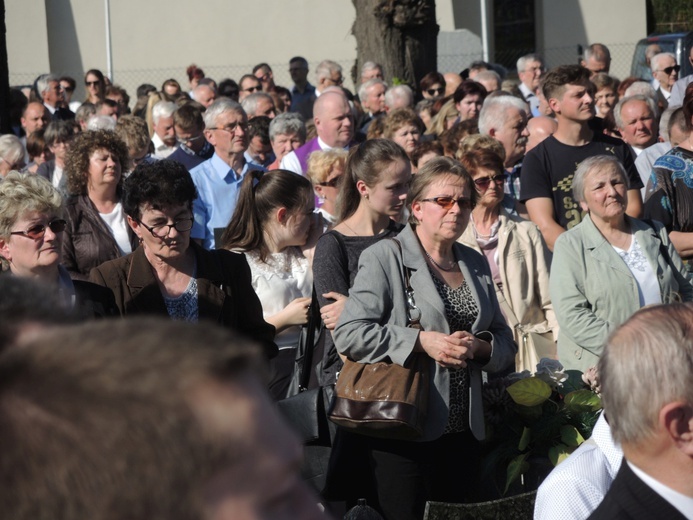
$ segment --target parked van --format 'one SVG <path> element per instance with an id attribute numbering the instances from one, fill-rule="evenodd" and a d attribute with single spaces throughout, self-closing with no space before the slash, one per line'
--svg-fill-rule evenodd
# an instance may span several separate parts
<path id="1" fill-rule="evenodd" d="M 659 46 L 662 52 L 672 52 L 676 58 L 676 62 L 682 67 L 679 73 L 679 79 L 693 73 L 693 66 L 689 60 L 690 50 L 693 45 L 693 32 L 687 33 L 677 33 L 656 35 L 652 35 L 640 40 L 636 45 L 631 66 L 631 76 L 643 78 L 649 81 L 652 77 L 650 67 L 647 63 L 645 53 L 648 46 L 655 44 Z"/>

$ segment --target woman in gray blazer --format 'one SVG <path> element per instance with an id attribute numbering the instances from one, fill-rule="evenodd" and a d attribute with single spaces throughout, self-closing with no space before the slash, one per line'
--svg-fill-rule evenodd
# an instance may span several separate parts
<path id="1" fill-rule="evenodd" d="M 558 340 L 558 357 L 565 368 L 584 371 L 597 364 L 607 337 L 611 331 L 624 322 L 636 311 L 645 305 L 693 300 L 693 288 L 689 274 L 662 225 L 657 222 L 649 223 L 625 216 L 628 184 L 623 166 L 615 157 L 603 155 L 588 158 L 578 166 L 573 181 L 573 195 L 587 214 L 581 223 L 560 236 L 555 244 L 549 284 L 552 302 L 560 328 Z"/>
<path id="2" fill-rule="evenodd" d="M 410 224 L 397 236 L 402 252 L 393 240 L 383 240 L 363 251 L 359 261 L 359 270 L 334 334 L 336 349 L 353 360 L 366 363 L 388 361 L 406 366 L 414 353 L 425 353 L 429 358 L 429 367 L 433 383 L 430 387 L 427 421 L 421 443 L 372 438 L 368 440 L 377 489 L 379 506 L 387 519 L 422 518 L 426 500 L 463 501 L 477 479 L 478 441 L 484 437 L 484 423 L 481 405 L 481 370 L 495 372 L 513 366 L 516 349 L 512 335 L 499 309 L 489 268 L 480 254 L 456 242 L 466 226 L 476 195 L 471 178 L 458 162 L 442 157 L 429 161 L 414 178 L 407 202 L 410 212 Z M 422 331 L 407 327 L 407 306 L 402 273 L 404 268 L 410 270 L 415 302 L 421 313 Z"/>

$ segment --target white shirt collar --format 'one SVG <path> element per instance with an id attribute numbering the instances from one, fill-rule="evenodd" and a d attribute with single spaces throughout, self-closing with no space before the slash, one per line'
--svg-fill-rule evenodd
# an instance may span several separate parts
<path id="1" fill-rule="evenodd" d="M 630 462 L 626 460 L 626 462 L 635 475 L 639 478 L 654 491 L 670 504 L 682 513 L 688 520 L 693 520 L 693 497 L 689 497 L 678 492 L 672 489 L 653 478 Z"/>

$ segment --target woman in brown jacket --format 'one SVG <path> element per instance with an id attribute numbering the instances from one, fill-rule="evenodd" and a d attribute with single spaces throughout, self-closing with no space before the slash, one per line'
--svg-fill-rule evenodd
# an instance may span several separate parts
<path id="1" fill-rule="evenodd" d="M 102 130 L 85 132 L 75 137 L 67 154 L 65 171 L 71 196 L 67 203 L 68 224 L 62 247 L 62 263 L 73 279 L 87 280 L 91 269 L 105 262 L 130 253 L 137 247 L 137 239 L 127 224 L 121 201 L 122 173 L 129 161 L 127 147 L 113 132 Z"/>

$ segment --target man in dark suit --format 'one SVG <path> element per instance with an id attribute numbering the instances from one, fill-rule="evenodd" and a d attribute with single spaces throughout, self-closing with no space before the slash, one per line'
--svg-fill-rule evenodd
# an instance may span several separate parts
<path id="1" fill-rule="evenodd" d="M 676 520 L 693 518 L 693 380 L 693 303 L 676 303 L 649 307 L 638 311 L 611 336 L 599 364 L 599 370 L 604 408 L 615 441 L 621 444 L 624 454 L 624 462 L 604 500 L 589 518 L 593 520 L 631 519 L 635 520 L 658 519 Z"/>
<path id="2" fill-rule="evenodd" d="M 63 101 L 63 94 L 58 77 L 50 74 L 46 74 L 39 77 L 36 81 L 36 89 L 38 94 L 41 98 L 45 107 L 47 108 L 51 115 L 52 119 L 57 120 L 70 120 L 75 118 L 75 114 L 67 108 L 60 106 Z"/>

